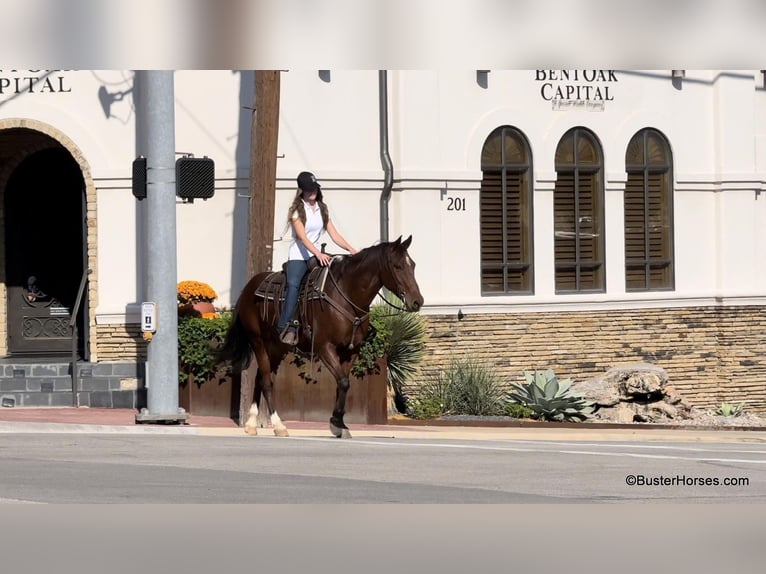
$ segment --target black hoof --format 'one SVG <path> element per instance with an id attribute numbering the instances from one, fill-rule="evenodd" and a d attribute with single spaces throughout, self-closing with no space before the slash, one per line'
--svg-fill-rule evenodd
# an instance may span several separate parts
<path id="1" fill-rule="evenodd" d="M 333 435 L 337 438 L 352 438 L 349 430 L 344 423 L 334 418 L 330 418 L 330 430 Z"/>

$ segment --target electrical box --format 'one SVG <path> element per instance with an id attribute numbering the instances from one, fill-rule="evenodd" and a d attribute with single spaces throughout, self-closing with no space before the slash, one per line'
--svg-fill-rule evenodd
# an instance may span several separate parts
<path id="1" fill-rule="evenodd" d="M 152 302 L 143 302 L 141 306 L 141 326 L 142 332 L 148 332 L 152 333 L 156 331 L 157 325 L 156 303 Z"/>

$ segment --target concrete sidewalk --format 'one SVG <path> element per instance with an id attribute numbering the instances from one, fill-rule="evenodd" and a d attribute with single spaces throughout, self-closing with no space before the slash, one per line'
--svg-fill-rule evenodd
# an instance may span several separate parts
<path id="1" fill-rule="evenodd" d="M 550 423 L 544 426 L 481 426 L 474 424 L 463 426 L 436 423 L 428 424 L 397 420 L 385 425 L 349 424 L 352 436 L 362 438 L 390 438 L 472 440 L 532 440 L 565 441 L 722 442 L 766 442 L 766 430 L 717 430 L 688 428 L 680 429 L 667 429 L 641 425 L 613 429 L 607 425 L 583 424 L 566 426 Z M 231 418 L 191 415 L 186 424 L 168 424 L 136 423 L 137 410 L 131 409 L 118 409 L 58 407 L 34 408 L 0 408 L 0 433 L 119 433 L 128 434 L 143 433 L 249 437 Z M 331 438 L 327 422 L 284 421 L 292 437 Z M 272 428 L 259 429 L 259 436 L 273 436 Z"/>

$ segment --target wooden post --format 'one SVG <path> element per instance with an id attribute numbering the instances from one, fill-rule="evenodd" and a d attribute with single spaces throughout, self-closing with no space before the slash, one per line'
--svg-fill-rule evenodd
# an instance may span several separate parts
<path id="1" fill-rule="evenodd" d="M 247 272 L 248 279 L 259 272 L 272 270 L 274 219 L 280 97 L 280 70 L 255 70 L 255 88 L 254 109 L 252 122 L 249 182 L 249 206 Z M 254 379 L 257 371 L 255 359 L 242 375 L 240 401 L 240 426 L 244 426 L 253 397 Z"/>

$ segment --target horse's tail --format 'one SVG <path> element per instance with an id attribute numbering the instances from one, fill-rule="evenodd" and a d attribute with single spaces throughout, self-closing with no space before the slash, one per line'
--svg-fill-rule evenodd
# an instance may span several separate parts
<path id="1" fill-rule="evenodd" d="M 230 361 L 232 365 L 235 369 L 242 370 L 247 369 L 251 361 L 252 355 L 252 351 L 249 339 L 238 313 L 238 309 L 234 308 L 231 325 L 228 330 L 223 344 L 218 353 L 218 358 L 221 362 Z"/>

